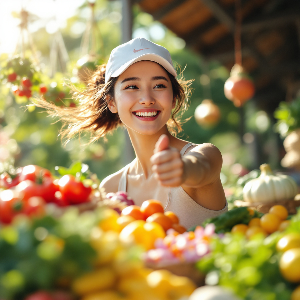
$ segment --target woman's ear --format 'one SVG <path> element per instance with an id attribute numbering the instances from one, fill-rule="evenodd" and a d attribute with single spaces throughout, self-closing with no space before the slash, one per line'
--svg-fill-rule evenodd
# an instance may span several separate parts
<path id="1" fill-rule="evenodd" d="M 107 105 L 109 110 L 113 113 L 117 113 L 118 111 L 114 101 L 113 98 L 107 95 L 106 98 Z"/>

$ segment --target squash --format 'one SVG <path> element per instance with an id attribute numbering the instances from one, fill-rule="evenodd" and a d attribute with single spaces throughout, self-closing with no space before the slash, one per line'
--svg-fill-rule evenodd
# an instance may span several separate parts
<path id="1" fill-rule="evenodd" d="M 298 192 L 298 188 L 296 183 L 293 178 L 287 175 L 274 175 L 269 165 L 267 164 L 263 164 L 260 166 L 261 174 L 258 178 L 250 180 L 246 184 L 243 189 L 243 199 L 251 203 L 264 203 L 275 202 L 283 200 L 293 199 Z"/>

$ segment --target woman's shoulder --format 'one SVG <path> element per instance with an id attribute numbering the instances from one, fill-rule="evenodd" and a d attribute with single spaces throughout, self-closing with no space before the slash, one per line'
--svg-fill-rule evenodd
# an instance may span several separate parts
<path id="1" fill-rule="evenodd" d="M 104 188 L 106 193 L 113 192 L 115 192 L 114 193 L 118 191 L 119 183 L 120 180 L 125 167 L 118 171 L 108 176 L 102 180 L 100 184 L 100 188 Z"/>

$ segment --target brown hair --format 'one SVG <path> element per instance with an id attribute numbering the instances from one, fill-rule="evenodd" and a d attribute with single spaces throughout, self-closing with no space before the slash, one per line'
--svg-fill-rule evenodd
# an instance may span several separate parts
<path id="1" fill-rule="evenodd" d="M 123 125 L 117 113 L 112 113 L 107 106 L 107 96 L 114 98 L 114 87 L 118 77 L 111 78 L 105 85 L 105 77 L 106 63 L 99 66 L 95 72 L 91 74 L 90 78 L 87 82 L 86 89 L 80 90 L 71 85 L 73 98 L 79 103 L 76 107 L 67 107 L 57 106 L 53 103 L 41 99 L 35 100 L 35 105 L 46 109 L 49 114 L 54 117 L 58 117 L 57 121 L 62 121 L 63 125 L 60 133 L 62 138 L 67 138 L 67 141 L 74 136 L 84 131 L 94 134 L 89 141 L 92 142 L 102 137 L 111 132 L 119 126 Z M 173 109 L 171 117 L 167 123 L 168 128 L 171 133 L 175 135 L 182 130 L 180 117 L 188 107 L 188 98 L 190 91 L 190 87 L 192 80 L 186 81 L 182 79 L 177 80 L 174 76 L 167 72 L 171 82 L 174 96 L 176 100 L 175 108 Z"/>

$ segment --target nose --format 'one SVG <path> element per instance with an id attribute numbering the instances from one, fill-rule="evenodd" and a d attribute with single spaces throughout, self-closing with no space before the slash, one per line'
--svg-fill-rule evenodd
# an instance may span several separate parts
<path id="1" fill-rule="evenodd" d="M 150 90 L 149 92 L 148 90 L 143 92 L 139 101 L 140 104 L 149 105 L 153 104 L 155 103 L 155 99 L 153 94 L 152 94 Z"/>

